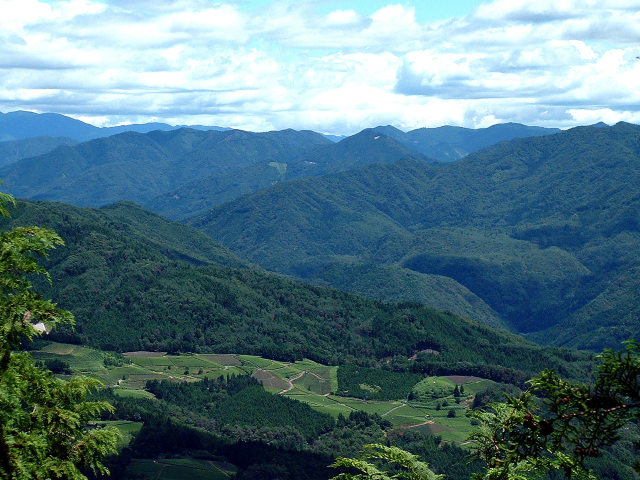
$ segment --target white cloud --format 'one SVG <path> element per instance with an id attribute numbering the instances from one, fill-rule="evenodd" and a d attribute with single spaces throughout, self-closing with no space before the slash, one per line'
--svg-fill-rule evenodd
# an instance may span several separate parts
<path id="1" fill-rule="evenodd" d="M 613 124 L 622 121 L 633 123 L 640 124 L 640 112 L 622 111 L 617 111 L 607 108 L 601 109 L 591 109 L 587 110 L 581 109 L 569 109 L 568 112 L 579 125 L 588 125 L 603 122 L 609 124 Z"/>
<path id="2" fill-rule="evenodd" d="M 312 2 L 274 2 L 252 12 L 233 2 L 213 3 L 205 0 L 153 1 L 149 0 L 71 1 L 0 0 L 0 111 L 19 108 L 66 113 L 102 124 L 156 120 L 183 124 L 208 123 L 260 130 L 275 128 L 311 128 L 332 133 L 351 133 L 367 126 L 390 123 L 406 129 L 449 123 L 475 127 L 502 120 L 561 127 L 596 121 L 637 120 L 640 109 L 640 60 L 640 0 L 497 0 L 485 3 L 468 16 L 420 25 L 412 5 L 391 3 L 368 16 L 351 8 L 319 13 Z"/>
<path id="3" fill-rule="evenodd" d="M 339 26 L 352 25 L 356 24 L 360 21 L 360 17 L 355 10 L 336 10 L 329 13 L 327 17 L 327 24 L 333 26 Z"/>

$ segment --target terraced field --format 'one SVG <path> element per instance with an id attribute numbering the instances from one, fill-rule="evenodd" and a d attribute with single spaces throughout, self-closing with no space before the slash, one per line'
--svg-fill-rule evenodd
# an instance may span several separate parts
<path id="1" fill-rule="evenodd" d="M 307 359 L 291 363 L 278 361 L 250 355 L 218 354 L 193 354 L 169 355 L 163 352 L 129 352 L 122 355 L 95 350 L 81 346 L 42 342 L 40 348 L 32 353 L 37 361 L 55 358 L 66 361 L 74 374 L 84 374 L 100 379 L 105 385 L 113 387 L 117 395 L 135 397 L 154 397 L 143 389 L 147 380 L 155 379 L 182 382 L 224 376 L 250 374 L 260 381 L 267 390 L 307 403 L 315 409 L 336 417 L 340 414 L 347 416 L 353 411 L 361 410 L 371 414 L 377 413 L 397 427 L 422 430 L 439 435 L 446 441 L 463 442 L 472 430 L 470 419 L 465 415 L 475 393 L 492 385 L 491 381 L 475 377 L 452 376 L 448 377 L 427 377 L 414 387 L 415 400 L 373 401 L 335 395 L 338 390 L 337 367 L 323 365 Z M 464 392 L 457 402 L 453 395 L 455 385 L 462 386 Z M 169 472 L 171 468 L 165 466 L 162 472 Z M 456 416 L 449 416 L 452 409 Z"/>

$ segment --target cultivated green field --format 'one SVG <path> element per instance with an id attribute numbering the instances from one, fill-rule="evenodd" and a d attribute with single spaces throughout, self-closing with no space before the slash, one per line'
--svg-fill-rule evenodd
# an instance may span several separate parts
<path id="1" fill-rule="evenodd" d="M 141 422 L 126 421 L 122 420 L 118 420 L 116 421 L 101 421 L 97 423 L 98 427 L 114 427 L 118 429 L 122 437 L 121 436 L 120 446 L 125 447 L 129 444 L 133 437 L 139 432 L 143 425 Z"/>
<path id="2" fill-rule="evenodd" d="M 218 354 L 192 354 L 170 355 L 163 352 L 131 352 L 121 355 L 110 352 L 104 352 L 80 346 L 48 342 L 39 342 L 37 350 L 31 352 L 37 361 L 55 358 L 66 361 L 74 374 L 84 374 L 100 379 L 105 385 L 113 387 L 115 394 L 124 397 L 153 398 L 152 394 L 143 389 L 147 381 L 152 379 L 179 382 L 192 382 L 207 377 L 212 378 L 224 376 L 251 374 L 263 384 L 267 390 L 307 403 L 315 409 L 336 417 L 340 414 L 347 416 L 354 411 L 361 410 L 371 414 L 377 413 L 398 428 L 418 429 L 439 435 L 446 441 L 463 442 L 472 430 L 470 419 L 465 415 L 475 393 L 495 384 L 488 380 L 475 377 L 454 376 L 444 377 L 426 377 L 413 388 L 412 400 L 374 401 L 334 395 L 338 389 L 337 366 L 328 366 L 306 359 L 295 362 L 283 362 L 250 355 Z M 156 464 L 141 464 L 135 467 L 152 469 L 166 479 L 178 467 Z M 453 395 L 455 385 L 462 386 L 464 393 L 456 400 Z M 455 417 L 448 416 L 450 410 L 455 410 Z"/>

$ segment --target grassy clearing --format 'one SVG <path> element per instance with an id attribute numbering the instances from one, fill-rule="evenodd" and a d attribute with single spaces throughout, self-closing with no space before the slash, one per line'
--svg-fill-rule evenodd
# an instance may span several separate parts
<path id="1" fill-rule="evenodd" d="M 453 375 L 451 375 L 447 376 L 441 377 L 452 382 L 459 385 L 463 384 L 472 383 L 483 380 L 482 378 L 473 376 Z"/>
<path id="2" fill-rule="evenodd" d="M 429 377 L 425 378 L 414 386 L 412 391 L 416 398 L 423 400 L 427 400 L 439 398 L 444 398 L 452 395 L 455 386 L 454 382 L 444 377 Z"/>
<path id="3" fill-rule="evenodd" d="M 271 391 L 279 392 L 289 387 L 289 383 L 276 376 L 272 373 L 266 370 L 261 369 L 257 369 L 252 376 L 258 380 L 265 388 Z"/>
<path id="4" fill-rule="evenodd" d="M 58 343 L 50 343 L 41 348 L 41 352 L 45 353 L 49 353 L 57 355 L 72 355 L 76 351 L 77 351 L 81 348 L 75 345 Z"/>
<path id="5" fill-rule="evenodd" d="M 127 357 L 131 362 L 135 364 L 146 368 L 159 369 L 164 369 L 169 366 L 174 366 L 174 364 L 169 357 L 162 356 L 160 357 Z"/>
<path id="6" fill-rule="evenodd" d="M 212 362 L 218 364 L 225 366 L 241 366 L 242 362 L 235 355 L 223 354 L 200 354 L 199 357 L 203 358 Z"/>
<path id="7" fill-rule="evenodd" d="M 475 393 L 495 384 L 491 381 L 474 377 L 451 376 L 447 377 L 427 377 L 413 387 L 414 401 L 367 401 L 360 399 L 332 395 L 337 389 L 337 367 L 323 365 L 307 359 L 291 363 L 276 361 L 249 355 L 215 354 L 199 354 L 167 355 L 160 352 L 132 352 L 125 357 L 122 365 L 105 367 L 104 357 L 115 355 L 80 346 L 43 342 L 41 349 L 31 352 L 36 359 L 58 358 L 68 362 L 74 374 L 86 374 L 99 379 L 109 386 L 115 386 L 114 393 L 122 397 L 145 398 L 155 398 L 143 389 L 147 380 L 154 379 L 180 382 L 234 375 L 253 374 L 271 393 L 278 393 L 286 389 L 285 396 L 307 403 L 313 408 L 336 417 L 340 414 L 347 416 L 353 411 L 362 410 L 371 414 L 377 413 L 397 427 L 419 429 L 440 435 L 446 441 L 463 442 L 473 428 L 465 413 Z M 170 466 L 164 459 L 161 464 L 140 464 L 137 468 L 153 468 L 157 478 L 175 478 L 166 476 L 176 474 L 176 465 Z M 460 404 L 456 404 L 452 394 L 455 385 L 462 385 L 464 390 Z M 456 417 L 450 419 L 447 415 L 450 409 L 455 409 Z M 291 379 L 293 388 L 287 391 Z"/>
<path id="8" fill-rule="evenodd" d="M 36 360 L 43 360 L 55 358 L 67 362 L 73 371 L 78 373 L 89 374 L 105 370 L 104 363 L 105 354 L 99 351 L 90 348 L 74 345 L 55 343 L 50 342 L 44 345 L 41 349 L 31 352 L 33 356 Z"/>
<path id="9" fill-rule="evenodd" d="M 168 353 L 166 352 L 161 352 L 139 351 L 133 351 L 131 352 L 125 352 L 124 351 L 123 356 L 127 357 L 140 358 L 147 358 L 160 357 L 164 356 Z"/>
<path id="10" fill-rule="evenodd" d="M 280 363 L 274 361 L 257 356 L 249 355 L 238 355 L 238 359 L 241 361 L 243 365 L 247 365 L 252 366 L 256 368 L 266 368 L 275 363 Z"/>
<path id="11" fill-rule="evenodd" d="M 341 412 L 344 416 L 347 416 L 356 409 L 344 404 L 338 402 L 331 396 L 320 395 L 297 388 L 289 392 L 285 393 L 285 396 L 307 403 L 315 409 L 324 413 L 327 413 L 337 418 Z"/>
<path id="12" fill-rule="evenodd" d="M 494 387 L 498 385 L 497 383 L 490 380 L 484 379 L 479 379 L 469 383 L 464 383 L 464 393 L 468 395 L 475 395 L 477 392 L 485 390 L 490 387 Z"/>
<path id="13" fill-rule="evenodd" d="M 117 396 L 125 398 L 146 398 L 153 399 L 156 397 L 151 393 L 145 390 L 125 388 L 116 388 L 113 393 Z"/>
<path id="14" fill-rule="evenodd" d="M 269 162 L 268 165 L 276 169 L 281 176 L 285 176 L 287 168 L 287 163 L 275 162 L 274 160 L 273 162 Z"/>
<path id="15" fill-rule="evenodd" d="M 415 407 L 407 404 L 404 404 L 399 407 L 387 413 L 384 418 L 390 421 L 395 425 L 408 426 L 422 424 L 428 421 L 434 421 L 429 412 L 430 411 L 424 409 Z"/>
<path id="16" fill-rule="evenodd" d="M 330 380 L 320 377 L 316 374 L 311 372 L 312 373 L 305 373 L 299 378 L 293 382 L 294 385 L 303 390 L 306 390 L 318 394 L 322 395 L 331 393 L 331 387 Z"/>
<path id="17" fill-rule="evenodd" d="M 96 424 L 100 427 L 114 427 L 118 429 L 122 436 L 119 447 L 123 448 L 127 446 L 135 435 L 139 432 L 142 427 L 142 422 L 122 421 L 101 421 Z"/>
<path id="18" fill-rule="evenodd" d="M 388 412 L 392 408 L 398 405 L 396 402 L 386 401 L 367 401 L 348 397 L 328 396 L 333 400 L 338 403 L 345 405 L 354 410 L 361 410 L 371 414 L 378 413 L 376 414 L 382 415 Z"/>

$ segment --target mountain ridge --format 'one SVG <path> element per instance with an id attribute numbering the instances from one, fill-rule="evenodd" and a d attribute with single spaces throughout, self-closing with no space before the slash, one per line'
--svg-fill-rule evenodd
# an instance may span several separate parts
<path id="1" fill-rule="evenodd" d="M 455 161 L 469 154 L 494 144 L 519 138 L 549 135 L 559 133 L 561 129 L 531 126 L 510 122 L 497 124 L 484 128 L 472 129 L 448 125 L 432 128 L 424 127 L 404 132 L 390 125 L 376 127 L 372 130 L 380 132 L 393 138 L 409 148 L 424 155 L 445 162 Z"/>
<path id="2" fill-rule="evenodd" d="M 261 354 L 288 360 L 306 358 L 343 363 L 349 361 L 367 365 L 396 361 L 399 368 L 407 369 L 412 355 L 424 348 L 438 349 L 439 354 L 417 360 L 421 368 L 447 369 L 453 372 L 479 372 L 506 381 L 520 382 L 547 362 L 570 375 L 582 375 L 588 356 L 580 353 L 540 347 L 520 337 L 416 304 L 384 304 L 332 289 L 315 287 L 292 281 L 252 267 L 192 228 L 172 222 L 127 202 L 96 209 L 70 206 L 62 203 L 19 201 L 10 218 L 0 219 L 2 229 L 18 225 L 37 225 L 52 228 L 62 236 L 67 244 L 53 251 L 45 263 L 53 282 L 38 281 L 37 289 L 76 315 L 76 333 L 64 329 L 54 332 L 54 339 L 70 340 L 117 351 L 146 350 Z M 569 358 L 583 363 L 574 365 L 567 362 Z"/>
<path id="3" fill-rule="evenodd" d="M 22 159 L 37 156 L 51 151 L 62 145 L 71 146 L 75 145 L 79 142 L 71 138 L 65 137 L 37 136 L 39 137 L 31 137 L 27 139 L 0 141 L 0 167 L 15 163 Z"/>
<path id="4" fill-rule="evenodd" d="M 546 329 L 577 312 L 604 292 L 608 282 L 623 275 L 638 262 L 632 254 L 640 245 L 640 161 L 640 126 L 620 122 L 612 127 L 578 127 L 555 135 L 527 138 L 496 144 L 459 161 L 437 166 L 407 160 L 273 186 L 266 190 L 240 198 L 190 220 L 190 224 L 204 230 L 241 255 L 270 268 L 318 282 L 331 281 L 312 275 L 343 257 L 352 261 L 408 268 L 429 275 L 444 275 L 467 287 L 522 332 Z M 588 345 L 594 349 L 619 345 L 619 335 L 601 335 Z M 553 342 L 554 338 L 539 333 L 539 337 Z"/>
<path id="5" fill-rule="evenodd" d="M 82 143 L 72 147 L 60 147 L 46 154 L 26 159 L 0 169 L 0 176 L 5 182 L 7 191 L 20 197 L 63 201 L 84 206 L 98 206 L 121 200 L 128 200 L 140 203 L 189 180 L 197 178 L 214 170 L 223 173 L 273 157 L 285 159 L 317 143 L 331 143 L 319 134 L 308 131 L 295 132 L 291 130 L 255 134 L 236 130 L 220 131 L 201 131 L 190 129 L 180 129 L 166 132 L 156 131 L 145 134 L 127 132 Z"/>
<path id="6" fill-rule="evenodd" d="M 80 142 L 113 135 L 129 131 L 134 131 L 140 133 L 147 133 L 154 130 L 172 130 L 181 128 L 185 126 L 174 126 L 158 122 L 153 122 L 142 124 L 134 124 L 106 127 L 98 127 L 74 118 L 55 113 L 38 113 L 20 110 L 4 113 L 0 112 L 0 141 L 21 140 L 38 136 L 67 137 Z M 193 125 L 192 129 L 224 131 L 230 129 L 227 127 Z"/>

